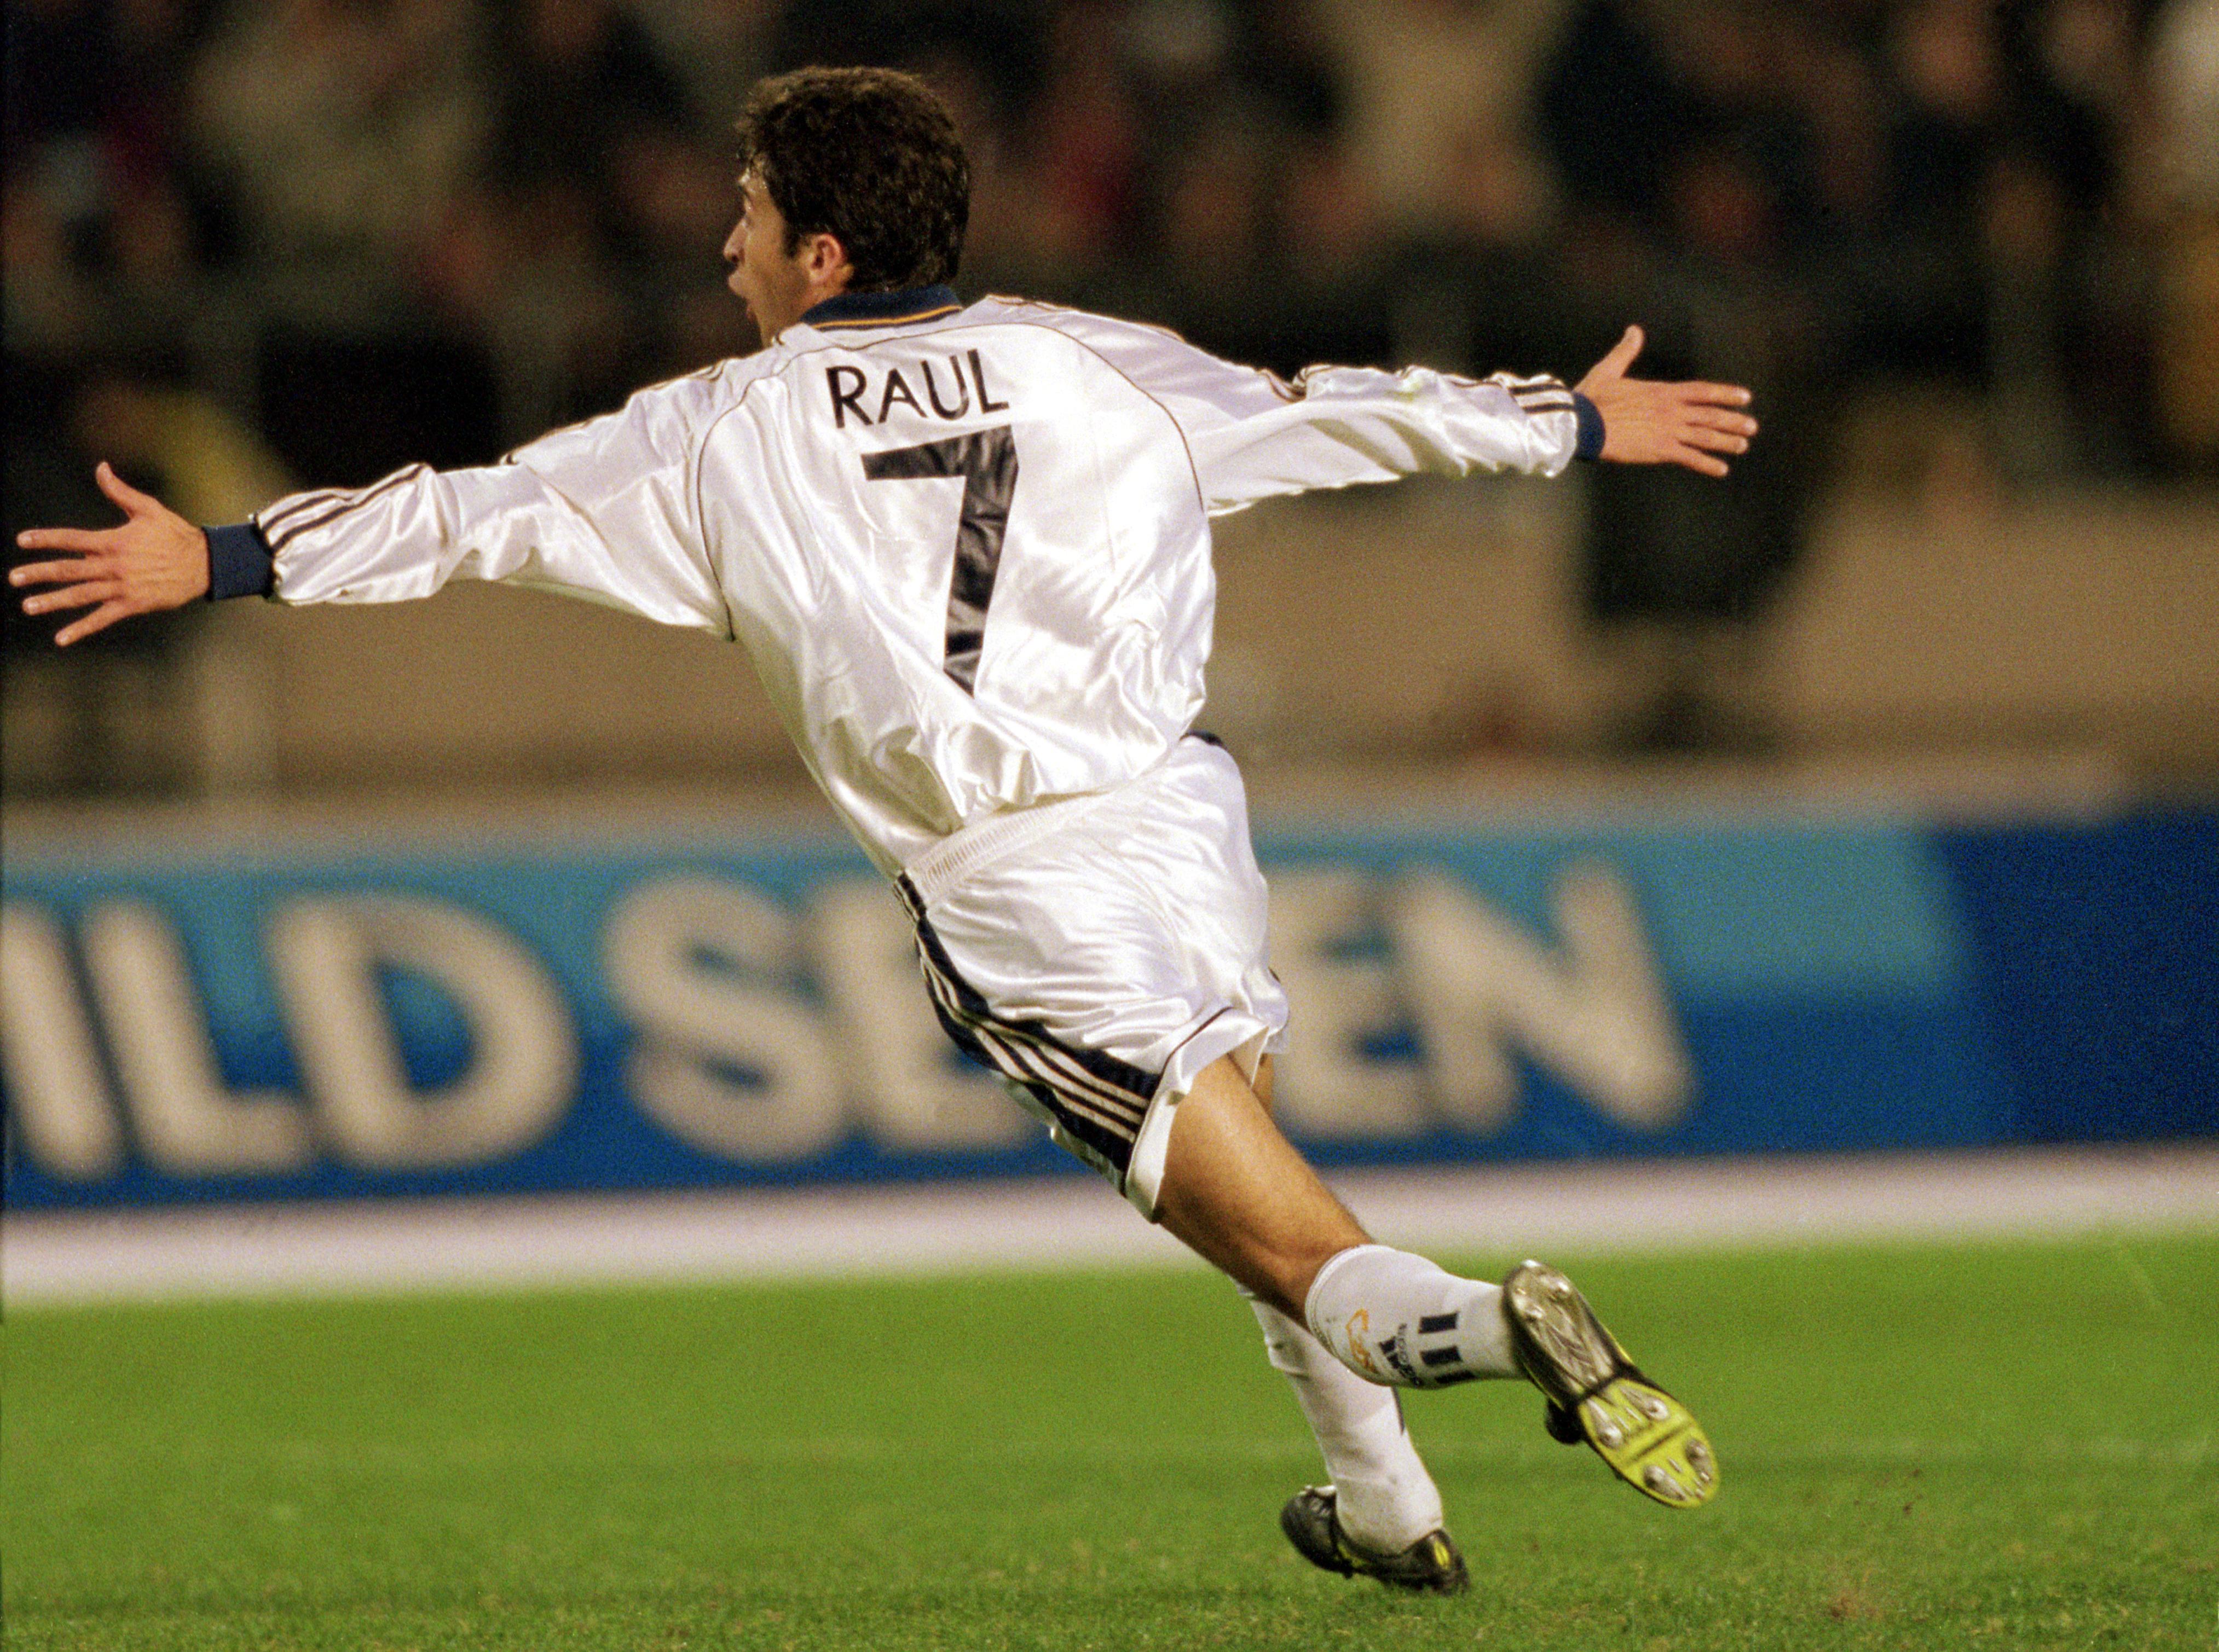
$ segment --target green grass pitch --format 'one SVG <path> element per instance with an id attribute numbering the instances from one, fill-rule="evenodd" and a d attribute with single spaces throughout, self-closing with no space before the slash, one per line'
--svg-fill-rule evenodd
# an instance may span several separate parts
<path id="1" fill-rule="evenodd" d="M 1723 1462 L 1720 1500 L 1694 1514 L 1659 1510 L 1542 1433 L 1532 1390 L 1504 1382 L 1413 1397 L 1408 1413 L 1439 1476 L 1476 1586 L 1460 1600 L 1404 1600 L 1302 1566 L 1275 1530 L 1279 1502 L 1318 1469 L 1297 1413 L 1230 1288 L 1197 1271 L 15 1312 L 6 1324 L 4 1608 L 9 1649 L 814 1649 L 1182 1648 L 1849 1649 L 2210 1648 L 2219 1644 L 2219 1237 L 1965 1247 L 1902 1246 L 1567 1261 L 1609 1324 L 1709 1424 Z M 1515 1258 L 1464 1258 L 1491 1275 Z"/>

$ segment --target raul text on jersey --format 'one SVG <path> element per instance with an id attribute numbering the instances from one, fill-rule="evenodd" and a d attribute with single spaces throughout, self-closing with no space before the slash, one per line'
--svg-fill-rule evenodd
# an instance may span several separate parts
<path id="1" fill-rule="evenodd" d="M 825 375 L 836 428 L 842 428 L 851 413 L 865 426 L 886 421 L 898 407 L 905 407 L 916 415 L 954 421 L 973 413 L 975 389 L 977 413 L 989 413 L 1007 409 L 1008 402 L 992 398 L 977 349 L 950 356 L 939 370 L 928 359 L 889 367 L 880 381 L 872 369 L 845 363 L 830 367 Z"/>

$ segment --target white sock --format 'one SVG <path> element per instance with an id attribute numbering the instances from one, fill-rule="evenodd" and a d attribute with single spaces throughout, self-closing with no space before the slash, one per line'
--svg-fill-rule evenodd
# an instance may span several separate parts
<path id="1" fill-rule="evenodd" d="M 1358 1376 L 1400 1387 L 1434 1388 L 1476 1378 L 1518 1376 L 1498 1286 L 1454 1276 L 1423 1258 L 1378 1245 L 1364 1245 L 1337 1253 L 1317 1273 L 1304 1305 L 1308 1325 L 1319 1340 Z"/>
<path id="2" fill-rule="evenodd" d="M 1337 1513 L 1343 1528 L 1357 1543 L 1377 1553 L 1398 1553 L 1444 1525 L 1439 1494 L 1408 1437 L 1394 1390 L 1364 1380 L 1339 1362 L 1306 1328 L 1243 1289 L 1263 1332 L 1271 1364 L 1288 1377 L 1319 1445 L 1337 1496 Z"/>

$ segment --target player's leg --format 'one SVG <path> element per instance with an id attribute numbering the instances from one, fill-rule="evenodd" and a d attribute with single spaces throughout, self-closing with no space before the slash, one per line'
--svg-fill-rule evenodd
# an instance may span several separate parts
<path id="1" fill-rule="evenodd" d="M 1485 1377 L 1527 1376 L 1547 1395 L 1551 1434 L 1593 1446 L 1615 1472 L 1659 1502 L 1692 1507 L 1713 1495 L 1717 1474 L 1706 1440 L 1683 1407 L 1640 1374 L 1562 1275 L 1531 1262 L 1514 1270 L 1502 1287 L 1454 1276 L 1422 1257 L 1372 1243 L 1271 1121 L 1256 1095 L 1230 1060 L 1218 1060 L 1199 1075 L 1174 1112 L 1155 1210 L 1166 1229 L 1281 1312 L 1297 1318 L 1352 1372 L 1382 1384 L 1432 1388 Z"/>
<path id="2" fill-rule="evenodd" d="M 1245 1077 L 1286 1022 L 1286 999 L 1265 963 L 1268 893 L 1250 847 L 1238 768 L 1215 747 L 1188 740 L 1147 774 L 1110 793 L 980 823 L 919 858 L 895 883 L 917 928 L 921 961 L 935 1011 L 957 1044 L 1003 1074 L 1070 1150 L 1109 1176 L 1130 1201 L 1321 1343 L 1352 1372 L 1382 1384 L 1432 1387 L 1483 1376 L 1529 1375 L 1558 1405 L 1589 1412 L 1584 1375 L 1601 1363 L 1613 1383 L 1625 1374 L 1607 1338 L 1549 1291 L 1524 1298 L 1535 1316 L 1514 1353 L 1497 1287 L 1453 1276 L 1421 1258 L 1373 1244 L 1274 1126 Z"/>
<path id="3" fill-rule="evenodd" d="M 1327 1485 L 1305 1488 L 1287 1503 L 1281 1523 L 1296 1548 L 1315 1564 L 1347 1574 L 1361 1570 L 1397 1587 L 1428 1593 L 1455 1593 L 1467 1585 L 1466 1568 L 1445 1530 L 1441 1497 L 1408 1433 L 1397 1391 L 1360 1378 L 1333 1357 L 1302 1324 L 1243 1286 L 1240 1289 L 1259 1324 L 1270 1363 L 1286 1377 L 1318 1444 L 1327 1469 Z M 1267 1111 L 1271 1099 L 1271 1058 L 1260 1059 L 1252 1089 Z"/>
<path id="4" fill-rule="evenodd" d="M 1371 1248 L 1363 1230 L 1271 1121 L 1259 1090 L 1268 1095 L 1269 1068 L 1259 1064 L 1258 1085 L 1252 1089 L 1229 1059 L 1212 1063 L 1177 1104 L 1156 1212 L 1165 1228 L 1234 1277 L 1252 1302 L 1273 1365 L 1288 1376 L 1327 1462 L 1332 1484 L 1302 1490 L 1283 1510 L 1282 1526 L 1300 1553 L 1325 1569 L 1373 1576 L 1400 1588 L 1453 1593 L 1467 1584 L 1464 1563 L 1445 1531 L 1439 1495 L 1408 1437 L 1395 1391 L 1327 1350 L 1305 1324 L 1301 1306 L 1309 1281 L 1336 1256 Z"/>
<path id="5" fill-rule="evenodd" d="M 1175 1110 L 1155 1212 L 1166 1229 L 1275 1308 L 1307 1326 L 1351 1369 L 1377 1383 L 1432 1387 L 1474 1377 L 1519 1376 L 1497 1286 L 1452 1276 L 1424 1258 L 1374 1243 L 1277 1127 L 1231 1059 L 1220 1059 L 1203 1072 Z"/>
<path id="6" fill-rule="evenodd" d="M 1369 1243 L 1368 1236 L 1277 1128 L 1232 1059 L 1221 1057 L 1203 1071 L 1175 1107 L 1155 1214 L 1165 1229 L 1262 1300 L 1300 1322 L 1306 1294 L 1315 1275 L 1333 1257 Z"/>

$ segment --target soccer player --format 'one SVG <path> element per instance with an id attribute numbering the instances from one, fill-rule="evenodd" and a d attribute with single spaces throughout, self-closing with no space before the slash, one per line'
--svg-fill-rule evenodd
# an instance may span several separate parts
<path id="1" fill-rule="evenodd" d="M 65 646 L 133 614 L 252 594 L 294 604 L 411 599 L 464 576 L 562 590 L 742 643 L 816 779 L 909 912 L 931 1003 L 954 1042 L 997 1071 L 1063 1145 L 1242 1288 L 1320 1442 L 1332 1483 L 1298 1493 L 1281 1514 L 1286 1536 L 1315 1565 L 1417 1591 L 1452 1592 L 1466 1583 L 1435 1487 L 1404 1431 L 1396 1389 L 1521 1376 L 1543 1390 L 1546 1426 L 1667 1506 L 1704 1503 L 1718 1484 L 1710 1448 L 1686 1408 L 1636 1369 L 1561 1273 L 1526 1262 L 1497 1287 L 1371 1241 L 1271 1121 L 1271 1062 L 1289 1009 L 1265 960 L 1265 899 L 1233 759 L 1196 733 L 1214 606 L 1209 519 L 1280 494 L 1482 469 L 1557 474 L 1575 458 L 1678 464 L 1717 477 L 1756 431 L 1739 388 L 1632 379 L 1635 328 L 1580 382 L 1313 367 L 1292 382 L 1215 359 L 1155 327 L 996 296 L 965 305 L 951 289 L 968 214 L 968 171 L 948 114 L 921 82 L 886 70 L 806 70 L 761 84 L 740 122 L 742 214 L 724 250 L 765 348 L 637 393 L 620 411 L 538 438 L 492 467 L 441 473 L 411 466 L 366 488 L 286 496 L 239 525 L 198 528 L 100 467 L 97 481 L 127 519 L 107 530 L 34 529 L 20 543 L 57 556 L 13 569 L 30 614 L 85 608 L 56 636 Z"/>

